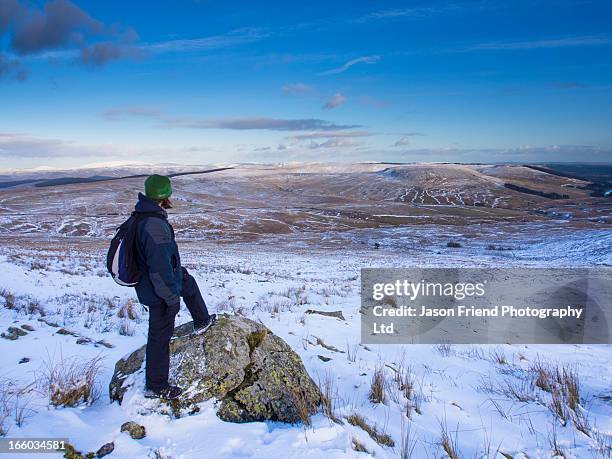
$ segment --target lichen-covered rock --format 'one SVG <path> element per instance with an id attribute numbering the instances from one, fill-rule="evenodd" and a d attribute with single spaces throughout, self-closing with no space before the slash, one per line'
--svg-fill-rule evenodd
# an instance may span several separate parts
<path id="1" fill-rule="evenodd" d="M 129 421 L 121 425 L 120 431 L 128 433 L 132 439 L 136 439 L 136 440 L 144 438 L 146 435 L 146 431 L 145 427 L 133 421 Z M 114 450 L 114 443 L 113 448 Z"/>
<path id="2" fill-rule="evenodd" d="M 75 447 L 69 443 L 65 443 L 64 446 L 64 452 L 63 457 L 66 459 L 84 459 L 84 454 L 79 451 L 77 451 Z"/>
<path id="3" fill-rule="evenodd" d="M 285 342 L 260 323 L 238 316 L 221 315 L 215 325 L 202 334 L 190 334 L 192 323 L 177 327 L 170 345 L 170 382 L 183 388 L 184 392 L 178 400 L 165 402 L 176 416 L 184 412 L 196 412 L 198 403 L 213 398 L 221 401 L 217 415 L 226 421 L 241 422 L 270 420 L 295 423 L 316 412 L 320 404 L 321 392 L 306 371 L 300 358 Z M 111 399 L 121 403 L 127 391 L 144 376 L 145 346 L 118 361 L 109 387 Z"/>
<path id="4" fill-rule="evenodd" d="M 96 458 L 101 458 L 106 456 L 110 454 L 114 451 L 114 442 L 110 442 L 101 446 L 96 453 Z"/>

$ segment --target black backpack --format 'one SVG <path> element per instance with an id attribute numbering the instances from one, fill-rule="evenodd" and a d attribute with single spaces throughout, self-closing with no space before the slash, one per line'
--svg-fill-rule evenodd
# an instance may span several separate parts
<path id="1" fill-rule="evenodd" d="M 123 286 L 133 287 L 139 283 L 142 277 L 143 273 L 137 262 L 137 230 L 138 222 L 144 218 L 149 217 L 165 218 L 158 213 L 152 212 L 133 212 L 129 218 L 118 228 L 116 233 L 111 241 L 107 256 L 107 269 L 116 283 Z"/>

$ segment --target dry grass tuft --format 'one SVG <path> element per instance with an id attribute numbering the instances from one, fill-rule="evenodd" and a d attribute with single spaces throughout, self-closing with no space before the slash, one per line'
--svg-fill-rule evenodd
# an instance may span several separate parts
<path id="1" fill-rule="evenodd" d="M 534 381 L 534 385 L 542 390 L 551 394 L 550 400 L 547 405 L 549 409 L 558 420 L 565 426 L 570 419 L 574 420 L 574 425 L 583 432 L 588 426 L 588 421 L 580 410 L 581 398 L 579 377 L 575 368 L 566 365 L 562 366 L 546 364 L 541 362 L 536 362 L 530 369 L 533 375 Z"/>
<path id="2" fill-rule="evenodd" d="M 591 431 L 591 435 L 594 441 L 595 445 L 595 449 L 598 454 L 598 457 L 601 457 L 603 459 L 612 459 L 612 436 L 605 433 L 600 432 L 595 429 Z"/>
<path id="3" fill-rule="evenodd" d="M 308 304 L 309 300 L 308 296 L 306 292 L 306 286 L 305 284 L 299 287 L 290 287 L 279 295 L 285 297 L 291 301 L 293 306 L 300 306 Z"/>
<path id="4" fill-rule="evenodd" d="M 133 321 L 137 321 L 140 320 L 140 316 L 137 311 L 134 302 L 129 298 L 119 309 L 117 314 L 119 318 L 124 319 L 126 318 Z"/>
<path id="5" fill-rule="evenodd" d="M 453 353 L 453 349 L 451 344 L 447 343 L 441 343 L 437 345 L 436 344 L 436 349 L 440 354 L 440 355 L 444 357 L 448 357 L 452 355 Z"/>
<path id="6" fill-rule="evenodd" d="M 16 426 L 22 427 L 25 421 L 36 413 L 31 407 L 31 386 L 19 387 L 15 381 L 5 378 L 0 378 L 0 437 L 6 436 L 10 430 L 9 419 L 12 418 Z"/>
<path id="7" fill-rule="evenodd" d="M 461 458 L 458 447 L 457 437 L 458 429 L 455 432 L 455 436 L 453 437 L 449 434 L 448 429 L 445 423 L 441 423 L 441 430 L 440 445 L 447 455 L 449 459 L 459 459 Z"/>
<path id="8" fill-rule="evenodd" d="M 551 457 L 560 457 L 564 459 L 567 458 L 563 450 L 559 444 L 557 434 L 556 427 L 553 423 L 552 431 L 549 432 L 548 439 L 551 450 Z"/>
<path id="9" fill-rule="evenodd" d="M 90 360 L 84 360 L 74 357 L 65 359 L 61 358 L 55 363 L 51 358 L 44 366 L 40 380 L 42 388 L 48 395 L 50 404 L 57 407 L 61 406 L 72 407 L 83 404 L 90 405 L 99 398 L 100 392 L 97 382 L 97 377 L 101 369 L 102 357 L 97 357 Z"/>
<path id="10" fill-rule="evenodd" d="M 3 378 L 0 382 L 0 436 L 4 437 L 8 434 L 9 430 L 8 421 L 10 417 L 11 413 L 11 405 L 12 399 L 11 382 Z"/>
<path id="11" fill-rule="evenodd" d="M 118 333 L 123 336 L 133 336 L 135 332 L 135 328 L 133 324 L 129 319 L 125 318 L 123 318 L 119 324 Z"/>
<path id="12" fill-rule="evenodd" d="M 502 349 L 498 348 L 495 349 L 489 352 L 489 359 L 494 363 L 500 365 L 507 365 L 508 361 Z"/>
<path id="13" fill-rule="evenodd" d="M 367 449 L 364 444 L 354 437 L 352 437 L 351 441 L 352 445 L 352 449 L 357 452 L 363 452 L 368 454 L 372 454 Z"/>
<path id="14" fill-rule="evenodd" d="M 395 442 L 388 434 L 379 432 L 375 425 L 369 425 L 363 416 L 355 413 L 347 417 L 347 422 L 352 425 L 360 428 L 366 432 L 375 442 L 382 446 L 395 447 Z"/>
<path id="15" fill-rule="evenodd" d="M 401 427 L 401 441 L 398 454 L 399 459 L 412 459 L 416 445 L 416 439 L 412 437 L 411 430 L 411 426 L 409 421 L 408 423 L 402 415 L 400 429 Z"/>
<path id="16" fill-rule="evenodd" d="M 348 361 L 352 363 L 355 363 L 357 359 L 357 355 L 359 347 L 358 344 L 350 345 L 347 341 L 346 350 L 346 356 Z"/>
<path id="17" fill-rule="evenodd" d="M 15 309 L 16 305 L 16 298 L 14 294 L 10 291 L 6 289 L 2 288 L 1 290 L 0 288 L 0 295 L 4 300 L 4 307 L 8 309 Z"/>
<path id="18" fill-rule="evenodd" d="M 338 390 L 333 375 L 328 371 L 326 371 L 323 379 L 318 381 L 318 385 L 322 396 L 321 402 L 324 415 L 336 424 L 343 424 L 342 420 L 338 416 L 336 410 L 336 403 L 338 399 Z"/>
<path id="19" fill-rule="evenodd" d="M 293 403 L 297 414 L 300 419 L 305 426 L 311 426 L 311 410 L 312 408 L 309 402 L 306 398 L 304 394 L 299 391 L 294 390 L 292 394 Z"/>
<path id="20" fill-rule="evenodd" d="M 369 400 L 373 403 L 379 403 L 384 404 L 386 401 L 386 390 L 388 382 L 387 381 L 383 366 L 381 366 L 376 368 L 372 377 L 369 394 Z"/>

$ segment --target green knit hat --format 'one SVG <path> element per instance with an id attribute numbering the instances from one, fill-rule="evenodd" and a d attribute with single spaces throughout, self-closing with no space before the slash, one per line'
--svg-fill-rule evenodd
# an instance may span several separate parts
<path id="1" fill-rule="evenodd" d="M 145 191 L 145 195 L 150 198 L 156 200 L 160 201 L 167 198 L 171 196 L 172 192 L 171 182 L 169 178 L 165 176 L 155 174 L 148 177 L 145 181 L 144 185 Z"/>

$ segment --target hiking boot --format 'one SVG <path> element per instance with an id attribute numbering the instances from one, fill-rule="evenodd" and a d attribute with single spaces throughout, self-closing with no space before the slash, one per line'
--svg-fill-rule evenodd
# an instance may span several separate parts
<path id="1" fill-rule="evenodd" d="M 170 386 L 160 389 L 155 390 L 153 389 L 145 388 L 144 395 L 145 398 L 155 398 L 168 400 L 172 400 L 177 398 L 183 393 L 182 389 L 176 386 Z"/>
<path id="2" fill-rule="evenodd" d="M 217 314 L 212 314 L 209 316 L 209 320 L 207 323 L 201 324 L 196 324 L 194 321 L 193 328 L 193 334 L 199 334 L 204 332 L 213 325 L 217 322 Z"/>

